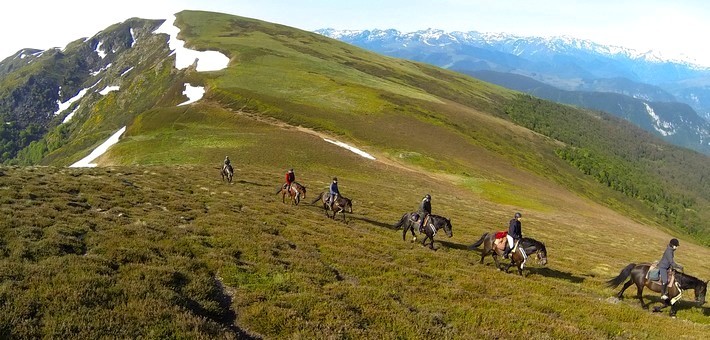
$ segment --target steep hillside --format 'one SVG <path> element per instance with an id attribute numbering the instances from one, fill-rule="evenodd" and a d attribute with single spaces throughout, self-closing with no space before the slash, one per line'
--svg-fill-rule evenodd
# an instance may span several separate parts
<path id="1" fill-rule="evenodd" d="M 656 260 L 672 235 L 682 240 L 677 259 L 692 274 L 707 280 L 710 270 L 703 258 L 710 250 L 700 245 L 710 233 L 707 208 L 710 189 L 707 157 L 671 146 L 620 120 L 536 99 L 432 66 L 382 56 L 308 32 L 251 19 L 208 12 L 183 11 L 176 16 L 181 38 L 192 48 L 222 52 L 230 58 L 229 67 L 220 71 L 176 70 L 163 33 L 146 36 L 156 59 L 138 62 L 115 92 L 83 99 L 75 116 L 20 152 L 15 161 L 40 163 L 51 167 L 0 168 L 0 196 L 4 218 L 0 224 L 0 304 L 0 337 L 94 337 L 98 334 L 116 334 L 120 337 L 324 337 L 531 338 L 665 337 L 680 332 L 698 338 L 709 331 L 708 310 L 682 301 L 677 320 L 655 317 L 632 301 L 618 303 L 603 283 L 629 263 Z M 524 213 L 523 234 L 547 243 L 549 268 L 533 268 L 525 279 L 478 264 L 479 254 L 466 248 L 485 232 L 504 229 L 515 210 Z M 309 202 L 337 175 L 344 195 L 354 199 L 354 212 L 346 223 L 328 220 L 317 206 L 283 204 L 275 192 L 286 169 L 293 167 L 308 191 Z M 438 234 L 435 252 L 412 243 L 391 227 L 405 212 L 414 210 L 425 192 L 434 196 L 434 213 L 452 218 L 454 238 Z M 128 126 L 120 141 L 97 160 L 98 169 L 57 168 L 74 163 L 121 126 Z M 181 106 L 185 83 L 204 85 L 206 93 L 198 102 Z M 237 169 L 235 184 L 222 183 L 217 170 L 227 154 Z M 348 143 L 375 157 L 367 159 L 324 139 Z"/>
<path id="2" fill-rule="evenodd" d="M 525 76 L 514 74 L 489 71 L 476 71 L 465 73 L 482 80 L 511 89 L 527 93 L 537 97 L 557 102 L 610 113 L 631 122 L 640 127 L 674 144 L 682 146 L 710 155 L 710 123 L 697 115 L 690 106 L 677 102 L 657 102 L 612 92 L 568 91 L 559 89 Z"/>

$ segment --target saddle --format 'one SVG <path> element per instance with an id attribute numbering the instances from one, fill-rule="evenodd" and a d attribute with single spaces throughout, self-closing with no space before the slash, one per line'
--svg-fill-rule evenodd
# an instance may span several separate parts
<path id="1" fill-rule="evenodd" d="M 431 220 L 431 216 L 430 214 L 426 216 L 424 222 L 420 224 L 422 225 L 421 226 L 419 230 L 420 233 L 425 233 L 424 227 L 430 227 L 435 235 L 436 233 L 436 229 L 433 225 L 429 223 Z M 412 222 L 419 223 L 421 215 L 417 214 L 419 213 L 415 213 L 411 215 Z"/>
<path id="2" fill-rule="evenodd" d="M 662 285 L 660 274 L 661 269 L 657 267 L 658 263 L 659 262 L 655 262 L 651 264 L 649 269 L 646 275 L 646 279 L 650 281 L 659 285 Z M 668 287 L 672 287 L 675 283 L 675 271 L 672 269 L 668 269 Z"/>

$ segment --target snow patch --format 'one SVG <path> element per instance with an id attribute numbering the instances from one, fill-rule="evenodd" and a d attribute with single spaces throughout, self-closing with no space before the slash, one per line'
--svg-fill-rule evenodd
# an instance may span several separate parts
<path id="1" fill-rule="evenodd" d="M 98 164 L 90 163 L 103 154 L 113 145 L 117 143 L 120 137 L 126 130 L 126 126 L 124 126 L 115 133 L 95 149 L 86 157 L 69 166 L 72 167 L 96 167 Z"/>
<path id="2" fill-rule="evenodd" d="M 107 55 L 101 48 L 103 41 L 100 41 L 97 45 L 96 49 L 95 50 L 101 59 L 104 59 Z"/>
<path id="3" fill-rule="evenodd" d="M 668 136 L 672 135 L 676 133 L 676 131 L 672 123 L 663 121 L 660 118 L 650 106 L 645 102 L 644 103 L 647 112 L 654 122 L 653 126 L 655 130 L 659 132 L 663 136 Z"/>
<path id="4" fill-rule="evenodd" d="M 132 48 L 135 44 L 136 42 L 136 37 L 135 32 L 133 28 L 130 28 L 130 32 L 132 40 L 131 43 L 130 47 Z"/>
<path id="5" fill-rule="evenodd" d="M 123 72 L 122 73 L 119 77 L 121 77 L 128 73 L 129 72 L 134 69 L 134 67 L 130 67 L 130 68 L 126 70 Z"/>
<path id="6" fill-rule="evenodd" d="M 90 88 L 86 88 L 81 90 L 78 94 L 66 101 L 67 102 L 61 103 L 58 99 L 57 103 L 59 107 L 57 111 L 54 112 L 54 115 L 56 115 L 67 109 L 75 102 L 79 100 L 87 93 Z M 61 94 L 61 89 L 60 92 Z"/>
<path id="7" fill-rule="evenodd" d="M 78 110 L 79 106 L 76 107 L 76 108 L 63 119 L 62 124 L 66 123 L 71 120 L 71 119 L 73 116 Z"/>
<path id="8" fill-rule="evenodd" d="M 118 86 L 108 86 L 103 89 L 104 90 L 99 91 L 99 94 L 104 95 L 104 96 L 110 92 L 119 90 L 121 88 Z"/>
<path id="9" fill-rule="evenodd" d="M 113 63 L 109 63 L 109 64 L 102 68 L 97 71 L 93 71 L 89 74 L 91 74 L 91 76 L 95 76 L 99 74 L 100 72 L 104 71 L 113 65 L 111 64 Z"/>
<path id="10" fill-rule="evenodd" d="M 324 141 L 328 142 L 349 150 L 363 157 L 368 159 L 375 160 L 376 158 L 369 154 L 361 150 L 342 142 L 332 140 L 324 138 Z"/>
<path id="11" fill-rule="evenodd" d="M 190 104 L 199 100 L 203 97 L 205 91 L 204 87 L 200 86 L 193 86 L 187 83 L 185 83 L 185 89 L 182 93 L 190 99 L 177 105 L 180 106 Z"/>
<path id="12" fill-rule="evenodd" d="M 177 38 L 178 33 L 180 32 L 179 28 L 172 24 L 176 19 L 174 15 L 171 20 L 167 20 L 153 33 L 164 33 L 170 36 L 168 44 L 170 49 L 173 50 L 176 56 L 176 68 L 180 69 L 184 69 L 192 65 L 197 59 L 197 65 L 196 70 L 201 72 L 204 71 L 215 71 L 225 69 L 229 62 L 229 58 L 225 55 L 216 51 L 196 51 L 184 47 L 185 42 Z"/>

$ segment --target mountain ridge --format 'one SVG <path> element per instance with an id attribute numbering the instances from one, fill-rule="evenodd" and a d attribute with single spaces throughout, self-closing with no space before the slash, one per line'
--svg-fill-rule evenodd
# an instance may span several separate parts
<path id="1" fill-rule="evenodd" d="M 618 301 L 603 283 L 630 262 L 659 257 L 670 237 L 679 237 L 683 246 L 676 259 L 701 278 L 710 276 L 705 257 L 710 236 L 706 206 L 710 183 L 706 156 L 672 145 L 612 115 L 552 103 L 427 64 L 382 56 L 314 33 L 249 18 L 198 11 L 178 12 L 175 23 L 188 47 L 223 52 L 231 59 L 226 69 L 202 73 L 193 65 L 180 70 L 164 33 L 144 35 L 129 49 L 117 51 L 112 62 L 93 69 L 102 80 L 96 89 L 119 86 L 102 96 L 92 90 L 68 107 L 57 119 L 80 107 L 68 123 L 52 126 L 0 168 L 0 201 L 0 269 L 0 302 L 0 337 L 94 337 L 109 333 L 125 337 L 205 338 L 432 337 L 556 337 L 567 338 L 642 337 L 708 334 L 707 308 L 686 300 L 677 305 L 679 321 L 650 314 L 633 301 Z M 503 230 L 515 211 L 522 211 L 524 234 L 546 243 L 550 260 L 547 268 L 528 261 L 523 279 L 498 271 L 469 247 L 482 233 Z M 406 212 L 415 210 L 424 193 L 433 196 L 433 213 L 452 218 L 453 238 L 436 235 L 434 252 L 410 241 L 391 226 Z M 331 221 L 320 205 L 306 205 L 326 189 L 336 175 L 343 195 L 353 199 L 353 213 Z M 308 195 L 298 207 L 278 201 L 283 175 L 288 168 L 295 168 L 298 181 L 308 187 Z M 124 125 L 127 129 L 121 139 L 96 161 L 98 168 L 66 168 Z M 65 58 L 77 61 L 100 57 L 96 42 Z M 224 182 L 218 173 L 226 154 L 236 170 L 233 183 Z M 186 84 L 205 87 L 203 98 L 184 106 Z M 50 107 L 57 87 L 48 86 L 34 95 L 36 100 Z M 360 148 L 377 159 L 371 161 L 324 138 Z M 37 76 L 44 74 L 30 65 L 21 71 Z M 88 78 L 76 90 L 95 84 Z M 498 322 L 517 318 L 518 323 Z"/>

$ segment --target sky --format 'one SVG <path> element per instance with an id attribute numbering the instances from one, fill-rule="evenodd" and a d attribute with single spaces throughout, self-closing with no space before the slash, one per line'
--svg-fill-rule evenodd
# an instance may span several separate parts
<path id="1" fill-rule="evenodd" d="M 410 0 L 370 0 L 348 1 L 322 0 L 173 0 L 123 0 L 113 1 L 63 0 L 40 1 L 25 0 L 3 3 L 0 13 L 0 60 L 25 47 L 43 49 L 64 46 L 75 39 L 91 36 L 112 24 L 134 17 L 154 19 L 166 18 L 183 9 L 204 10 L 233 14 L 282 24 L 310 31 L 321 28 L 352 29 L 395 29 L 404 32 L 433 28 L 454 31 L 502 32 L 523 36 L 566 36 L 590 40 L 598 43 L 632 48 L 641 52 L 654 50 L 669 58 L 686 58 L 704 66 L 710 66 L 710 47 L 707 43 L 707 34 L 710 30 L 710 3 L 705 0 L 594 0 L 586 1 L 564 0 L 455 0 L 430 1 Z"/>

